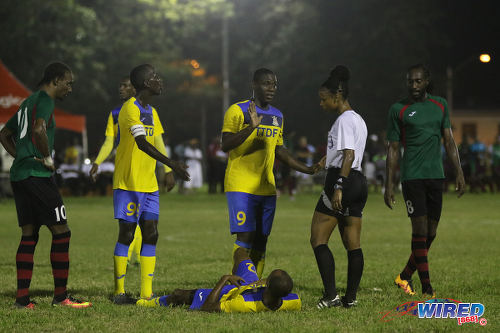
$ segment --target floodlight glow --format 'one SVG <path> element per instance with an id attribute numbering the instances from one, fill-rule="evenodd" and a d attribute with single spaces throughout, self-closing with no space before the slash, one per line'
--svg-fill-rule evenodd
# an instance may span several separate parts
<path id="1" fill-rule="evenodd" d="M 488 54 L 482 54 L 479 56 L 479 60 L 483 63 L 489 63 L 491 60 L 491 56 Z"/>

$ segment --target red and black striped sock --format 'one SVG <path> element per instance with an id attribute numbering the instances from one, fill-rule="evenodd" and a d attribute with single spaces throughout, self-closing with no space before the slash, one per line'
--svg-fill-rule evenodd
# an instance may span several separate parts
<path id="1" fill-rule="evenodd" d="M 55 288 L 54 291 L 54 299 L 58 302 L 63 301 L 67 296 L 66 288 L 68 276 L 69 268 L 69 245 L 71 236 L 71 232 L 69 231 L 67 232 L 53 235 L 50 258 L 51 262 Z"/>
<path id="2" fill-rule="evenodd" d="M 33 259 L 34 253 L 38 239 L 38 234 L 30 236 L 22 236 L 21 239 L 16 256 L 17 280 L 17 287 L 16 302 L 21 305 L 25 306 L 29 304 L 29 289 L 32 277 L 33 267 Z"/>
<path id="3" fill-rule="evenodd" d="M 419 277 L 421 282 L 422 288 L 422 293 L 427 293 L 432 290 L 429 273 L 428 260 L 427 256 L 428 252 L 427 247 L 427 237 L 419 235 L 412 235 L 412 253 L 414 257 Z"/>
<path id="4" fill-rule="evenodd" d="M 403 270 L 400 274 L 401 279 L 405 280 L 409 280 L 417 269 L 416 263 L 415 260 L 413 253 L 412 253 L 407 263 L 407 264 Z M 436 235 L 432 235 L 434 236 L 427 236 L 426 244 L 427 248 L 428 252 L 430 248 L 432 244 L 432 243 L 436 237 Z"/>

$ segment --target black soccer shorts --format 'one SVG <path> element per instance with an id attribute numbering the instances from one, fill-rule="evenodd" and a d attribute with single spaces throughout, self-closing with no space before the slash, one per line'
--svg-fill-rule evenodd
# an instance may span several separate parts
<path id="1" fill-rule="evenodd" d="M 30 224 L 37 225 L 51 225 L 66 224 L 66 210 L 61 196 L 53 178 L 39 177 L 30 177 L 20 181 L 12 181 L 11 183 L 15 200 L 19 227 Z"/>
<path id="2" fill-rule="evenodd" d="M 441 216 L 442 206 L 443 189 L 444 179 L 415 179 L 402 182 L 402 190 L 408 215 L 410 217 L 415 217 L 426 216 L 432 220 L 439 221 Z"/>
<path id="3" fill-rule="evenodd" d="M 333 210 L 331 203 L 334 191 L 334 185 L 339 177 L 340 169 L 338 168 L 329 168 L 327 174 L 324 187 L 317 204 L 315 210 L 324 214 L 339 218 L 348 216 L 357 217 L 362 217 L 362 213 L 367 200 L 367 182 L 365 177 L 361 172 L 351 169 L 349 176 L 343 186 L 342 195 L 342 211 Z"/>

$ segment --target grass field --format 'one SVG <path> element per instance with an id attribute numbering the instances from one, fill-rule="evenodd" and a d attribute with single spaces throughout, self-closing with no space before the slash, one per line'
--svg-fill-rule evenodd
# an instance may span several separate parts
<path id="1" fill-rule="evenodd" d="M 411 228 L 399 196 L 394 212 L 387 209 L 380 194 L 370 194 L 364 214 L 362 243 L 365 259 L 365 268 L 358 295 L 359 307 L 350 309 L 338 308 L 318 310 L 314 307 L 322 291 L 320 278 L 309 242 L 310 219 L 319 193 L 299 194 L 293 202 L 286 196 L 279 198 L 273 231 L 268 244 L 266 271 L 281 267 L 289 272 L 303 301 L 303 311 L 296 313 L 226 314 L 208 314 L 181 309 L 121 307 L 113 305 L 109 300 L 113 287 L 113 263 L 112 256 L 118 229 L 113 217 L 112 198 L 65 198 L 69 224 L 72 230 L 69 290 L 74 296 L 92 300 L 94 307 L 81 310 L 51 307 L 53 285 L 49 257 L 51 236 L 46 228 L 42 229 L 35 256 L 35 266 L 31 288 L 33 299 L 39 303 L 35 311 L 13 309 L 15 294 L 15 255 L 20 237 L 13 199 L 0 202 L 0 211 L 2 231 L 0 235 L 0 328 L 1 332 L 80 331 L 110 332 L 161 331 L 183 332 L 213 331 L 222 332 L 356 332 L 373 331 L 380 332 L 435 331 L 458 330 L 466 332 L 473 330 L 499 331 L 500 241 L 500 195 L 465 195 L 461 200 L 450 194 L 445 196 L 442 221 L 430 254 L 431 279 L 439 297 L 484 304 L 487 325 L 465 324 L 459 327 L 455 319 L 421 319 L 411 316 L 403 316 L 386 323 L 380 319 L 384 314 L 399 305 L 412 300 L 393 286 L 392 281 L 405 264 L 410 252 Z M 164 294 L 178 287 L 189 288 L 212 287 L 221 275 L 229 272 L 233 237 L 229 235 L 225 196 L 201 194 L 184 196 L 174 193 L 161 196 L 161 209 L 154 292 Z M 346 292 L 346 253 L 341 244 L 339 236 L 336 231 L 329 243 L 335 256 L 337 271 L 337 285 L 341 293 Z M 139 292 L 139 268 L 132 266 L 128 272 L 126 284 L 128 290 L 135 295 Z M 417 292 L 421 285 L 416 282 Z"/>

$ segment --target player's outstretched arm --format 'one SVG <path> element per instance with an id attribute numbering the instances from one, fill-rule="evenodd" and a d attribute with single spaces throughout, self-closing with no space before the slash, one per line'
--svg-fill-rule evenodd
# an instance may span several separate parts
<path id="1" fill-rule="evenodd" d="M 451 128 L 445 128 L 443 131 L 444 146 L 448 157 L 452 162 L 455 170 L 456 180 L 456 186 L 455 190 L 460 198 L 465 192 L 465 182 L 463 173 L 460 162 L 459 153 L 455 142 L 453 136 Z"/>
<path id="2" fill-rule="evenodd" d="M 14 137 L 14 132 L 10 129 L 6 127 L 3 127 L 0 131 L 0 142 L 5 149 L 11 156 L 15 158 L 16 156 L 16 151 Z"/>
<path id="3" fill-rule="evenodd" d="M 399 157 L 399 142 L 393 141 L 388 143 L 386 163 L 386 173 L 385 186 L 384 199 L 386 206 L 392 209 L 395 202 L 393 190 L 394 186 L 394 175 L 396 170 Z"/>
<path id="4" fill-rule="evenodd" d="M 235 285 L 239 287 L 244 280 L 240 277 L 236 275 L 223 275 L 212 290 L 207 299 L 199 310 L 210 312 L 221 312 L 220 305 L 220 300 L 219 302 L 221 292 L 223 287 L 229 282 L 229 284 Z"/>
<path id="5" fill-rule="evenodd" d="M 276 146 L 275 155 L 278 159 L 289 166 L 293 169 L 303 173 L 310 174 L 314 174 L 324 168 L 325 164 L 325 156 L 317 163 L 311 166 L 307 166 L 307 165 L 295 159 L 288 151 L 284 146 Z"/>
<path id="6" fill-rule="evenodd" d="M 186 164 L 182 162 L 172 160 L 167 157 L 161 153 L 151 144 L 147 141 L 145 135 L 139 135 L 135 137 L 135 140 L 139 149 L 147 154 L 156 160 L 170 167 L 182 180 L 187 181 L 190 179 L 190 176 L 186 169 L 189 167 Z"/>
<path id="7" fill-rule="evenodd" d="M 258 116 L 256 111 L 255 102 L 251 101 L 247 110 L 250 118 L 249 126 L 243 129 L 236 133 L 224 132 L 222 136 L 221 148 L 225 153 L 237 147 L 243 143 L 259 125 L 261 123 L 263 116 Z"/>

